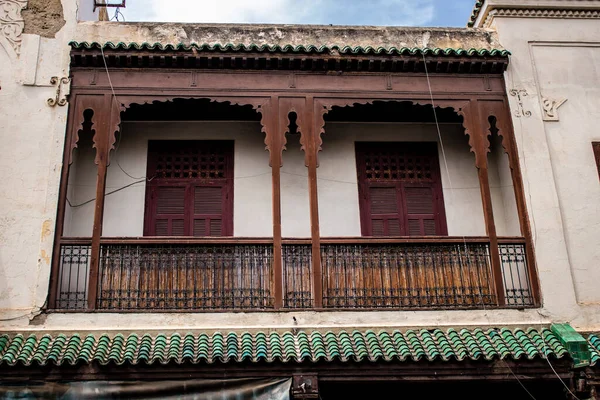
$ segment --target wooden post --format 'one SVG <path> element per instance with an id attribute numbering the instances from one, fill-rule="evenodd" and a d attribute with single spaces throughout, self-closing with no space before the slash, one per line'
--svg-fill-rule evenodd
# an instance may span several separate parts
<path id="1" fill-rule="evenodd" d="M 314 301 L 314 307 L 318 309 L 323 307 L 322 271 L 321 259 L 320 231 L 319 220 L 318 187 L 317 180 L 318 154 L 320 144 L 319 138 L 320 132 L 316 129 L 322 125 L 322 121 L 317 121 L 318 118 L 323 119 L 323 114 L 315 111 L 316 105 L 313 97 L 309 95 L 306 99 L 305 112 L 305 118 L 307 130 L 306 135 L 306 165 L 308 169 L 309 200 L 310 208 L 311 235 L 312 253 L 312 289 Z"/>
<path id="2" fill-rule="evenodd" d="M 498 241 L 494 219 L 491 193 L 489 185 L 487 156 L 489 149 L 489 143 L 487 137 L 490 133 L 488 129 L 488 122 L 486 118 L 481 118 L 481 114 L 477 100 L 471 100 L 468 109 L 464 114 L 470 114 L 464 117 L 470 119 L 469 130 L 471 137 L 472 150 L 475 154 L 477 168 L 487 235 L 490 241 L 490 253 L 492 274 L 493 274 L 497 300 L 499 306 L 505 305 L 505 293 L 503 281 L 503 277 L 499 254 Z"/>
<path id="3" fill-rule="evenodd" d="M 77 136 L 76 131 L 81 127 L 80 122 L 83 121 L 83 110 L 76 105 L 77 98 L 75 96 L 73 103 L 69 104 L 68 115 L 62 165 L 58 202 L 58 207 L 55 225 L 55 229 L 51 270 L 49 285 L 49 293 L 48 306 L 51 308 L 57 308 L 57 297 L 60 289 L 58 280 L 60 269 L 60 256 L 61 246 L 60 241 L 63 234 L 68 182 L 73 149 L 77 142 Z"/>
<path id="4" fill-rule="evenodd" d="M 532 293 L 535 305 L 541 305 L 541 297 L 540 286 L 534 252 L 532 232 L 527 209 L 523 184 L 523 179 L 520 166 L 518 150 L 508 103 L 505 99 L 503 102 L 497 102 L 495 114 L 497 120 L 496 124 L 500 134 L 503 138 L 503 146 L 508 155 L 510 167 L 520 226 L 521 234 L 525 237 L 526 243 L 526 257 Z"/>
<path id="5" fill-rule="evenodd" d="M 280 128 L 279 107 L 279 98 L 276 96 L 272 96 L 270 102 L 270 106 L 266 108 L 266 120 L 265 129 L 267 129 L 267 146 L 269 147 L 272 172 L 272 199 L 273 221 L 273 249 L 274 301 L 274 306 L 277 310 L 283 307 L 283 280 L 282 247 L 281 212 L 281 182 L 280 175 L 282 163 L 283 132 Z"/>
<path id="6" fill-rule="evenodd" d="M 100 248 L 100 242 L 102 231 L 105 197 L 107 167 L 109 163 L 109 153 L 115 141 L 115 132 L 119 122 L 119 110 L 116 106 L 111 94 L 106 94 L 96 107 L 92 108 L 94 112 L 92 128 L 95 132 L 93 140 L 96 151 L 95 163 L 97 164 L 97 174 L 96 191 L 92 237 L 89 278 L 88 299 L 88 310 L 94 310 L 96 306 L 99 276 Z"/>

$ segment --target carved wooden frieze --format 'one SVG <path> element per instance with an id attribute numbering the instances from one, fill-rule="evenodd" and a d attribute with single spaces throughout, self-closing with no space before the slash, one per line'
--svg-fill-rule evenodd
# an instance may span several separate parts
<path id="1" fill-rule="evenodd" d="M 22 38 L 22 33 L 24 29 L 24 21 L 21 15 L 21 12 L 27 4 L 27 0 L 0 0 L 0 42 L 12 58 L 16 58 L 20 53 Z"/>

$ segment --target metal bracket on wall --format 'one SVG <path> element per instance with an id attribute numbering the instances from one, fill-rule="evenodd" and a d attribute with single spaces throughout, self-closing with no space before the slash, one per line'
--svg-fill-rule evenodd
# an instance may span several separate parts
<path id="1" fill-rule="evenodd" d="M 60 106 L 65 106 L 67 103 L 66 95 L 67 93 L 62 90 L 63 85 L 68 85 L 70 82 L 70 78 L 66 77 L 59 78 L 55 76 L 50 79 L 51 85 L 56 86 L 56 93 L 54 98 L 47 98 L 47 102 L 49 106 L 53 107 L 57 105 Z"/>
<path id="2" fill-rule="evenodd" d="M 523 97 L 529 96 L 526 90 L 522 89 L 511 89 L 509 92 L 511 96 L 513 96 L 517 98 L 518 104 L 518 108 L 515 112 L 515 116 L 518 117 L 529 117 L 532 115 L 531 111 L 525 110 L 524 108 L 523 101 Z"/>

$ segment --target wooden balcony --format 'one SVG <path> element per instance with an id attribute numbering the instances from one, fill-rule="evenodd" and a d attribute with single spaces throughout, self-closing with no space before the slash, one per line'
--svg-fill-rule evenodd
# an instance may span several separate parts
<path id="1" fill-rule="evenodd" d="M 480 309 L 496 307 L 521 308 L 534 306 L 526 260 L 525 240 L 521 238 L 498 238 L 505 304 L 499 304 L 490 262 L 490 239 L 483 237 L 426 237 L 418 238 L 321 238 L 321 278 L 313 276 L 311 242 L 307 239 L 283 239 L 282 250 L 281 300 L 277 298 L 272 239 L 221 238 L 103 238 L 101 242 L 98 277 L 90 277 L 91 238 L 67 238 L 60 240 L 59 285 L 55 308 L 60 310 L 133 311 L 255 311 L 276 310 L 275 304 L 282 304 L 284 309 L 315 309 L 315 278 L 320 279 L 322 290 L 321 308 L 330 310 L 421 309 Z M 92 308 L 88 303 L 90 282 L 97 287 L 97 296 Z"/>

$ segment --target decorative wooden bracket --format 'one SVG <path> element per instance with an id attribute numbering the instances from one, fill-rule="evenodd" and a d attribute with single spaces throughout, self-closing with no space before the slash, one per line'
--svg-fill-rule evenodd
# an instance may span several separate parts
<path id="1" fill-rule="evenodd" d="M 70 82 L 70 78 L 66 77 L 59 78 L 55 76 L 50 79 L 51 85 L 56 86 L 56 93 L 54 98 L 47 98 L 47 104 L 52 107 L 59 106 L 64 106 L 67 104 L 66 93 L 62 91 L 63 85 L 68 85 Z"/>

